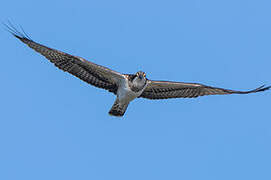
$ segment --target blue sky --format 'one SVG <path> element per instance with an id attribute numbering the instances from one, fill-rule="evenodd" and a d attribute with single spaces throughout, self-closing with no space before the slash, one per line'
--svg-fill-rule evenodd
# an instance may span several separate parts
<path id="1" fill-rule="evenodd" d="M 123 118 L 115 118 L 108 115 L 115 98 L 112 94 L 89 85 L 72 76 L 57 69 L 44 58 L 26 46 L 2 29 L 0 33 L 2 51 L 0 77 L 1 81 L 0 126 L 0 179 L 11 180 L 46 180 L 63 179 L 67 180 L 82 179 L 106 180 L 110 179 L 123 180 L 153 179 L 218 180 L 256 180 L 271 180 L 271 129 L 270 106 L 271 91 L 247 95 L 211 96 L 194 99 L 177 99 L 156 101 L 137 99 L 129 105 L 127 112 Z M 209 85 L 239 90 L 253 89 L 263 84 L 271 84 L 270 72 L 271 62 L 271 20 L 271 2 L 266 0 L 237 0 L 217 1 L 213 0 L 167 1 L 126 1 L 122 0 L 58 1 L 10 1 L 1 2 L 0 13 L 1 21 L 5 22 L 9 20 L 24 27 L 25 31 L 36 41 L 46 45 L 81 57 L 124 73 L 134 73 L 140 70 L 145 71 L 149 79 L 162 80 L 173 80 L 187 82 L 197 82 Z"/>

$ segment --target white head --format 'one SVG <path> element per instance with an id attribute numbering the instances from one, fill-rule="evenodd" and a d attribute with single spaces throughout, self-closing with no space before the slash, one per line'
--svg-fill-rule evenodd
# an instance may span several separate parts
<path id="1" fill-rule="evenodd" d="M 140 79 L 146 79 L 146 75 L 145 72 L 141 71 L 139 71 L 136 73 L 136 77 L 138 77 Z"/>
<path id="2" fill-rule="evenodd" d="M 144 87 L 145 84 L 147 79 L 146 78 L 146 74 L 144 72 L 140 71 L 138 71 L 135 76 L 133 80 L 132 81 L 133 85 L 139 87 Z"/>

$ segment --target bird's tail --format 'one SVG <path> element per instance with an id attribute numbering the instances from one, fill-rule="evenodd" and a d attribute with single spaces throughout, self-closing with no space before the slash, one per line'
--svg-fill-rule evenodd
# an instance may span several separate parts
<path id="1" fill-rule="evenodd" d="M 129 102 L 127 103 L 120 103 L 118 99 L 116 99 L 110 111 L 109 112 L 110 115 L 115 116 L 119 116 L 119 117 L 124 115 L 125 112 L 129 104 Z"/>

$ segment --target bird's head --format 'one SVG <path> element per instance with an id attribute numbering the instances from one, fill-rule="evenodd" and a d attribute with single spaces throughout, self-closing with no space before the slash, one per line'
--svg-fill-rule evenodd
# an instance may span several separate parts
<path id="1" fill-rule="evenodd" d="M 136 73 L 133 77 L 132 81 L 133 87 L 135 87 L 139 89 L 145 88 L 143 87 L 145 86 L 147 82 L 146 75 L 144 72 L 140 71 Z"/>
<path id="2" fill-rule="evenodd" d="M 145 72 L 139 71 L 136 73 L 136 77 L 138 77 L 140 79 L 146 79 L 146 75 Z"/>

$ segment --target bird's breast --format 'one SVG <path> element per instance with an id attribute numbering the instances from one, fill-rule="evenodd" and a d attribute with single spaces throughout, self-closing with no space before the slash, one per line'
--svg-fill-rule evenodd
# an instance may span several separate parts
<path id="1" fill-rule="evenodd" d="M 141 95 L 142 91 L 140 91 L 136 92 L 131 89 L 128 83 L 128 80 L 123 80 L 120 84 L 120 85 L 117 92 L 118 99 L 122 102 L 129 102 L 133 100 Z"/>

